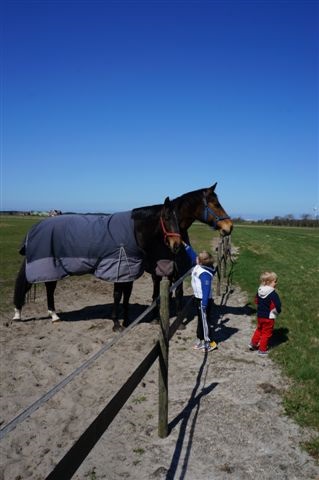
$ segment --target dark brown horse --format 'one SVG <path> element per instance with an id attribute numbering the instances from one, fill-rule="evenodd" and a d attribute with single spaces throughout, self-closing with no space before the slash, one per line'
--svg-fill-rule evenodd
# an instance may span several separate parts
<path id="1" fill-rule="evenodd" d="M 131 283 L 144 273 L 145 262 L 153 262 L 153 257 L 159 249 L 164 247 L 174 254 L 178 251 L 181 241 L 177 217 L 171 201 L 167 197 L 163 205 L 156 205 L 137 208 L 129 212 L 122 212 L 110 215 L 64 215 L 48 218 L 33 226 L 27 234 L 20 252 L 25 258 L 17 277 L 15 285 L 14 298 L 15 313 L 13 319 L 21 321 L 21 311 L 25 301 L 26 294 L 34 283 L 44 282 L 46 286 L 48 311 L 53 321 L 58 321 L 59 318 L 55 311 L 54 292 L 58 280 L 69 275 L 79 275 L 90 273 L 101 279 L 122 285 L 125 292 L 128 285 L 131 291 Z M 115 323 L 115 329 L 120 326 Z"/>
<path id="2" fill-rule="evenodd" d="M 213 186 L 186 193 L 177 198 L 172 201 L 173 205 L 178 217 L 179 226 L 183 241 L 189 242 L 188 233 L 188 229 L 192 224 L 196 220 L 206 224 L 219 231 L 222 236 L 230 235 L 233 227 L 232 221 L 221 205 L 215 192 L 217 182 Z M 184 250 L 181 248 L 177 254 L 172 253 L 164 244 L 151 259 L 146 266 L 145 270 L 152 275 L 153 285 L 153 301 L 157 299 L 159 295 L 161 277 L 156 274 L 156 268 L 158 260 L 165 259 L 170 260 L 174 262 L 174 268 L 173 273 L 170 277 L 170 281 L 175 281 L 183 275 L 191 267 L 190 262 Z M 114 282 L 114 304 L 112 317 L 114 322 L 118 322 L 119 310 L 119 306 L 122 296 L 121 285 Z M 181 310 L 183 303 L 183 284 L 181 283 L 176 289 L 175 294 L 177 315 Z M 128 304 L 124 293 L 123 304 L 123 326 L 128 325 Z M 132 288 L 132 282 L 127 282 L 126 289 L 130 292 Z M 154 316 L 158 314 L 158 310 L 153 310 Z"/>

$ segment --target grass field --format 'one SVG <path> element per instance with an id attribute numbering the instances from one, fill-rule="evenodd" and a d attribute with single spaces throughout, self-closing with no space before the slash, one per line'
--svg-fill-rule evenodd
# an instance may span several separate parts
<path id="1" fill-rule="evenodd" d="M 232 236 L 232 244 L 240 249 L 232 270 L 232 280 L 247 292 L 252 306 L 255 293 L 258 286 L 260 273 L 265 270 L 273 270 L 279 275 L 278 292 L 282 301 L 282 314 L 277 318 L 274 338 L 276 345 L 271 351 L 271 356 L 291 379 L 291 387 L 284 397 L 284 402 L 287 413 L 294 417 L 301 425 L 312 427 L 319 433 L 319 271 L 318 253 L 319 249 L 319 229 L 312 229 L 288 227 L 255 226 L 235 226 Z M 23 258 L 17 252 L 25 234 L 31 225 L 40 220 L 36 217 L 1 217 L 0 230 L 0 266 L 1 270 L 0 285 L 0 314 L 12 309 L 12 299 L 14 280 Z M 212 230 L 201 224 L 194 224 L 189 231 L 192 244 L 197 251 L 211 248 Z M 319 458 L 319 440 L 318 436 L 305 446 L 314 457 Z"/>

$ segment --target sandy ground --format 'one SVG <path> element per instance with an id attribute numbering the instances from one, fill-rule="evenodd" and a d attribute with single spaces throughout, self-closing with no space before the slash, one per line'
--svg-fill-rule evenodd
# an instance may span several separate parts
<path id="1" fill-rule="evenodd" d="M 184 321 L 187 328 L 177 331 L 170 343 L 169 372 L 169 436 L 163 439 L 158 436 L 158 361 L 154 364 L 110 426 L 73 476 L 77 480 L 160 479 L 215 480 L 302 480 L 319 479 L 319 467 L 300 447 L 300 443 L 308 438 L 311 432 L 302 430 L 290 419 L 285 416 L 281 402 L 281 393 L 287 388 L 288 382 L 269 358 L 261 358 L 246 348 L 253 330 L 251 313 L 244 293 L 235 287 L 226 297 L 215 297 L 216 307 L 218 349 L 206 355 L 191 349 L 195 338 L 196 323 L 192 309 Z M 67 279 L 59 282 L 56 294 L 57 311 L 62 313 L 62 321 L 54 326 L 46 316 L 44 286 L 38 286 L 36 302 L 26 304 L 23 322 L 11 322 L 11 312 L 1 320 L 1 427 L 51 389 L 117 335 L 112 330 L 111 312 L 112 285 L 87 276 Z M 144 321 L 134 327 L 90 366 L 4 437 L 1 442 L 1 480 L 44 479 L 119 389 L 153 346 L 158 336 L 158 325 Z M 135 282 L 131 299 L 131 319 L 135 318 L 150 304 L 152 287 L 150 277 L 146 275 Z M 191 297 L 191 289 L 186 287 L 186 299 Z"/>

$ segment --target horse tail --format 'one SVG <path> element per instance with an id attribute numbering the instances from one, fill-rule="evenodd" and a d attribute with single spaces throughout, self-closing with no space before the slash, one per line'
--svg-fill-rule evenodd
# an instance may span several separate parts
<path id="1" fill-rule="evenodd" d="M 21 244 L 19 251 L 19 254 L 25 256 L 26 254 L 26 247 L 27 237 L 26 235 L 22 243 Z"/>
<path id="2" fill-rule="evenodd" d="M 32 284 L 29 283 L 26 277 L 26 258 L 22 263 L 16 279 L 14 293 L 14 304 L 17 309 L 21 309 L 25 302 L 25 298 L 27 293 L 31 288 Z"/>
<path id="3" fill-rule="evenodd" d="M 30 290 L 29 289 L 26 295 L 26 303 L 31 303 L 31 302 L 35 303 L 36 299 L 36 284 L 32 284 Z"/>

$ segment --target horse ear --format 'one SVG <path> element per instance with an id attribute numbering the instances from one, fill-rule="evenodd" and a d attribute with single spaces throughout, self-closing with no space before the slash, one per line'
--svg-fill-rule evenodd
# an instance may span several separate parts
<path id="1" fill-rule="evenodd" d="M 167 208 L 169 208 L 171 204 L 171 202 L 169 198 L 170 197 L 166 197 L 164 202 L 164 206 Z"/>
<path id="2" fill-rule="evenodd" d="M 211 189 L 214 193 L 214 191 L 217 185 L 217 181 L 211 188 Z"/>

